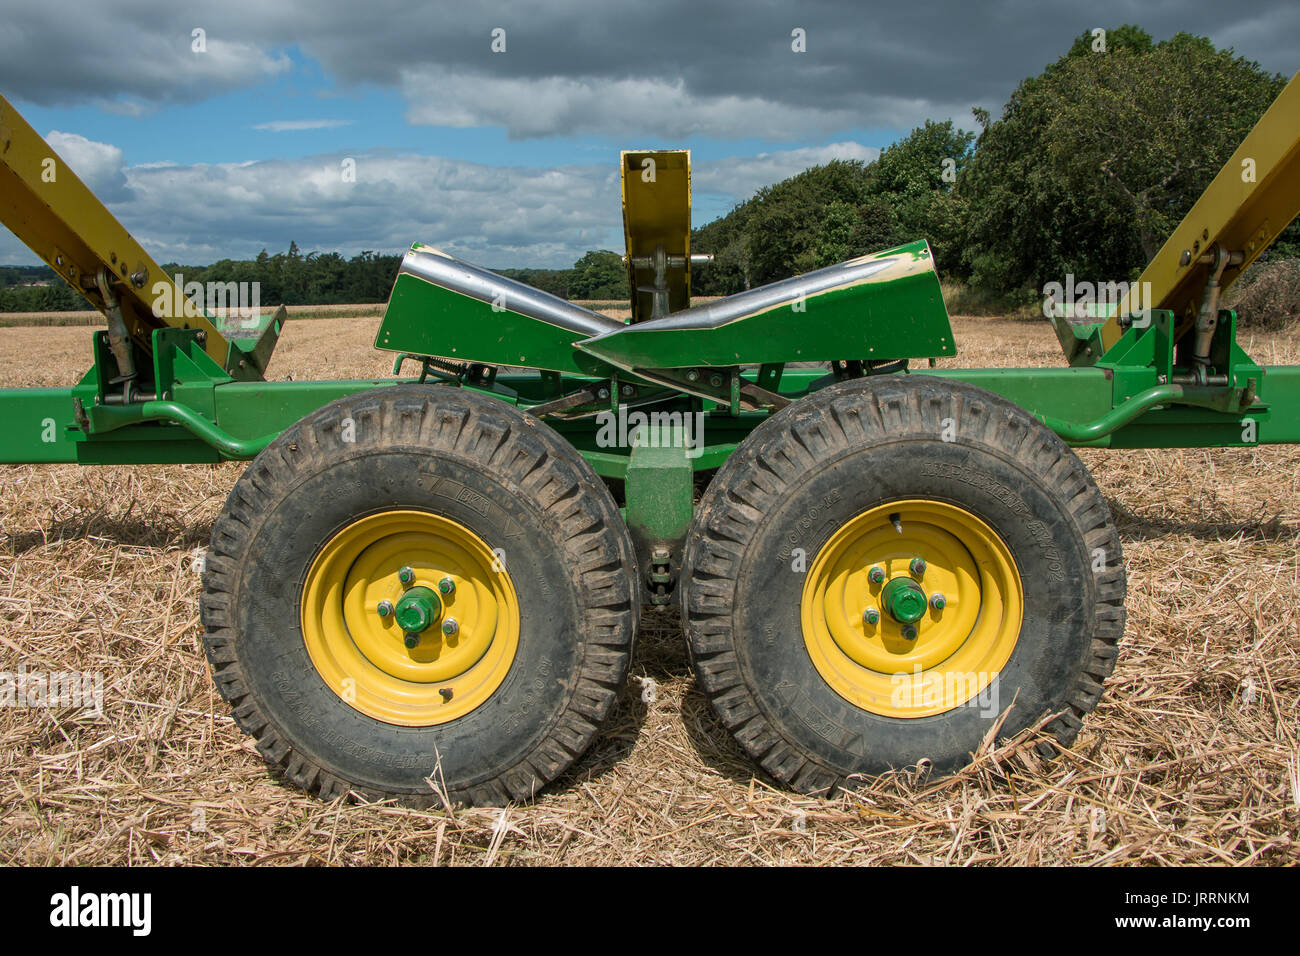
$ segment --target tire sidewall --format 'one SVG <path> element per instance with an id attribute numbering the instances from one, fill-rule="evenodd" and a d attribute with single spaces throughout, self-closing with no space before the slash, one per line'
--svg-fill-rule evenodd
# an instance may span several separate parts
<path id="1" fill-rule="evenodd" d="M 559 527 L 528 495 L 488 477 L 481 468 L 449 454 L 421 446 L 390 446 L 382 449 L 368 448 L 307 474 L 276 500 L 248 541 L 245 564 L 231 600 L 245 677 L 268 716 L 308 757 L 361 786 L 388 793 L 429 794 L 429 776 L 450 790 L 465 790 L 522 762 L 540 746 L 566 708 L 582 666 L 583 646 L 579 637 L 581 583 L 565 565 Z M 421 510 L 456 521 L 501 553 L 519 602 L 520 630 L 517 653 L 500 687 L 479 707 L 458 719 L 430 727 L 401 727 L 379 721 L 352 708 L 324 683 L 309 657 L 300 622 L 301 595 L 309 568 L 325 544 L 344 527 L 368 515 L 396 509 Z"/>
<path id="2" fill-rule="evenodd" d="M 847 451 L 800 476 L 757 525 L 740 558 L 735 582 L 733 632 L 739 666 L 760 710 L 790 744 L 841 775 L 878 773 L 928 759 L 939 772 L 950 772 L 969 762 L 973 742 L 981 740 L 1009 707 L 1000 735 L 1013 735 L 1047 714 L 1063 710 L 1075 674 L 1086 664 L 1091 644 L 1096 587 L 1088 551 L 1065 506 L 1035 474 L 995 448 L 928 438 L 902 437 Z M 1010 658 L 987 689 L 967 703 L 943 714 L 920 718 L 893 718 L 868 712 L 846 701 L 825 682 L 813 663 L 803 639 L 799 607 L 806 576 L 796 566 L 811 568 L 828 540 L 842 525 L 875 506 L 903 499 L 928 499 L 955 505 L 980 518 L 1001 537 L 1016 562 L 1024 594 L 1023 626 Z M 795 561 L 796 548 L 803 549 L 803 562 Z"/>

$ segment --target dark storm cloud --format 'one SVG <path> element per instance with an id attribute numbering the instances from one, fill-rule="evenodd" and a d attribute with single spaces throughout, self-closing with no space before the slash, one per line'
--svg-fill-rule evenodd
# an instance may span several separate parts
<path id="1" fill-rule="evenodd" d="M 1272 70 L 1290 74 L 1300 67 L 1300 6 L 1292 0 L 1260 0 L 1254 4 L 1102 2 L 1059 4 L 1013 0 L 989 3 L 734 2 L 708 5 L 694 0 L 618 3 L 411 3 L 392 0 L 264 3 L 241 0 L 193 9 L 109 0 L 72 16 L 35 4 L 9 13 L 0 41 L 0 91 L 42 103 L 113 102 L 126 111 L 172 100 L 191 100 L 256 83 L 291 68 L 283 51 L 296 45 L 342 83 L 398 86 L 409 100 L 411 122 L 505 126 L 514 136 L 644 132 L 670 135 L 686 126 L 693 135 L 753 136 L 788 140 L 855 126 L 905 126 L 954 116 L 968 125 L 971 104 L 998 109 L 1016 84 L 1057 57 L 1084 30 L 1135 22 L 1161 40 L 1180 30 L 1203 34 Z M 791 30 L 806 30 L 807 53 L 791 52 Z M 194 28 L 206 30 L 208 53 L 191 52 Z M 506 53 L 492 53 L 490 32 L 505 29 Z"/>

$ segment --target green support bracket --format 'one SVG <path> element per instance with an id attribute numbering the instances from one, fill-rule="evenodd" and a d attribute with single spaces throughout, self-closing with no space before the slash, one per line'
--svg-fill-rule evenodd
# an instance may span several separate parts
<path id="1" fill-rule="evenodd" d="M 768 363 L 760 366 L 757 376 L 756 384 L 765 391 L 778 392 L 784 368 L 784 363 Z"/>
<path id="2" fill-rule="evenodd" d="M 680 417 L 641 425 L 634 436 L 625 479 L 626 519 L 651 603 L 664 604 L 669 602 L 679 572 L 682 547 L 693 518 L 694 464 L 693 449 L 687 447 L 687 436 Z"/>

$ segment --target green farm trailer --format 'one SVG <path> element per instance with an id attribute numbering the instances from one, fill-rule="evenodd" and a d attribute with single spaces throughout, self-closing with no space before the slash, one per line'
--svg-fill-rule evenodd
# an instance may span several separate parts
<path id="1" fill-rule="evenodd" d="M 1107 504 L 1070 445 L 1122 448 L 1237 446 L 1300 441 L 1300 368 L 1258 365 L 1237 343 L 1234 312 L 1219 308 L 1219 295 L 1300 212 L 1300 76 L 1287 86 L 1132 288 L 1082 306 L 1063 293 L 1051 311 L 1067 362 L 1058 368 L 936 369 L 956 349 L 929 246 L 921 240 L 692 307 L 690 277 L 710 259 L 690 250 L 690 165 L 686 151 L 627 151 L 621 157 L 631 319 L 621 322 L 418 244 L 404 257 L 374 345 L 395 355 L 392 380 L 268 381 L 265 373 L 286 315 L 259 316 L 246 333 L 186 296 L 8 102 L 0 97 L 0 219 L 107 317 L 107 327 L 90 333 L 89 369 L 75 386 L 0 390 L 0 462 L 99 465 L 249 461 L 213 527 L 200 598 L 204 640 L 216 686 L 262 754 L 296 784 L 317 795 L 491 804 L 527 799 L 564 772 L 593 740 L 627 677 L 643 605 L 678 607 L 699 685 L 742 747 L 779 782 L 815 794 L 927 759 L 940 774 L 961 768 L 986 737 L 1029 734 L 1045 756 L 1069 746 L 1100 696 L 1125 628 L 1125 566 Z"/>

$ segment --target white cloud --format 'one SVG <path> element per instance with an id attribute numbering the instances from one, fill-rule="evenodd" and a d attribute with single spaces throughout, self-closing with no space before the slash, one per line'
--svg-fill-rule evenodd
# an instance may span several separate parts
<path id="1" fill-rule="evenodd" d="M 820 146 L 762 153 L 751 157 L 742 156 L 692 163 L 692 187 L 696 194 L 711 193 L 742 200 L 748 198 L 760 188 L 780 181 L 813 166 L 823 165 L 834 159 L 874 162 L 880 154 L 880 149 L 849 141 Z"/>
<path id="2" fill-rule="evenodd" d="M 286 249 L 292 239 L 302 250 L 398 252 L 418 239 L 488 267 L 566 267 L 591 248 L 622 248 L 621 210 L 616 155 L 604 163 L 552 167 L 496 166 L 426 155 L 377 152 L 243 163 L 182 165 L 155 162 L 122 169 L 120 149 L 56 131 L 50 140 L 93 188 L 122 179 L 110 208 L 156 259 L 198 266 L 223 258 L 252 258 L 264 247 L 273 253 Z M 759 188 L 834 157 L 870 159 L 876 151 L 852 141 L 811 148 L 696 163 L 694 175 L 697 190 L 738 202 Z M 7 245 L 0 234 L 0 262 L 29 262 L 13 241 Z M 344 181 L 343 162 L 355 160 L 355 182 Z"/>
<path id="3" fill-rule="evenodd" d="M 847 109 L 810 109 L 755 96 L 703 95 L 690 91 L 682 80 L 550 76 L 539 78 L 491 75 L 430 67 L 405 72 L 400 86 L 408 102 L 407 118 L 412 124 L 458 127 L 503 126 L 512 138 L 583 134 L 623 137 L 653 136 L 684 143 L 697 136 L 791 140 L 853 126 L 859 116 Z"/>
<path id="4" fill-rule="evenodd" d="M 321 119 L 319 120 L 281 120 L 255 124 L 252 128 L 256 130 L 275 132 L 298 131 L 338 128 L 352 124 L 352 120 L 334 119 Z"/>
<path id="5" fill-rule="evenodd" d="M 82 181 L 104 202 L 111 202 L 127 198 L 128 186 L 124 172 L 123 151 L 116 146 L 91 140 L 79 134 L 52 130 L 44 137 L 48 143 Z"/>

